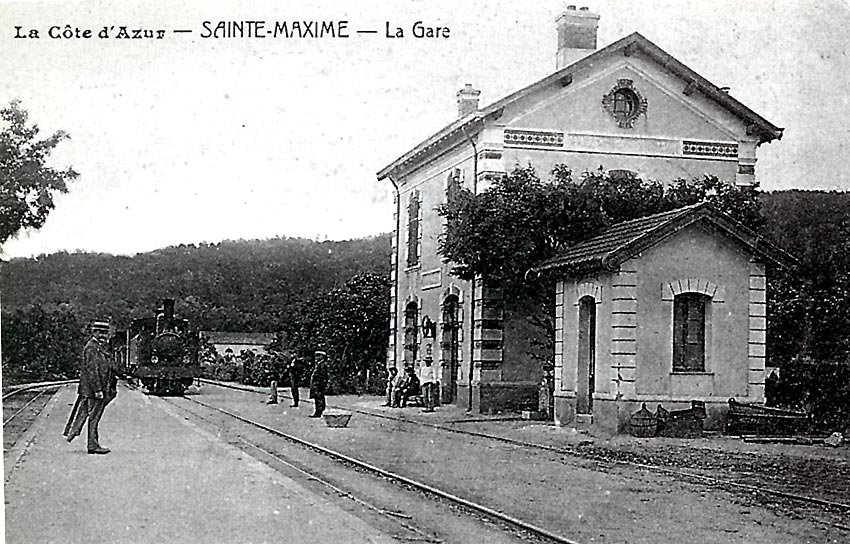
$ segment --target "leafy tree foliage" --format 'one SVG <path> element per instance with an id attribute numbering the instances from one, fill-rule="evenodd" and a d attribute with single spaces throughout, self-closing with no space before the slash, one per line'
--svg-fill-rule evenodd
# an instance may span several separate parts
<path id="1" fill-rule="evenodd" d="M 656 181 L 645 181 L 629 173 L 585 172 L 577 179 L 566 165 L 556 165 L 549 181 L 540 180 L 533 166 L 520 167 L 495 181 L 491 187 L 476 195 L 465 189 L 453 190 L 452 198 L 438 208 L 438 213 L 446 219 L 447 228 L 440 241 L 440 252 L 454 263 L 454 274 L 465 280 L 481 277 L 504 288 L 507 295 L 528 295 L 537 291 L 539 286 L 526 280 L 526 271 L 564 248 L 597 234 L 611 224 L 665 211 L 706 200 L 749 227 L 757 229 L 761 228 L 760 202 L 755 191 L 739 189 L 713 176 L 692 180 L 676 179 L 667 187 Z"/>
<path id="2" fill-rule="evenodd" d="M 800 262 L 800 266 L 787 274 L 775 274 L 769 278 L 768 287 L 769 312 L 768 337 L 769 355 L 776 366 L 783 366 L 797 359 L 806 359 L 818 361 L 850 361 L 850 302 L 850 193 L 815 191 L 786 191 L 763 195 L 766 236 L 779 246 L 788 249 Z"/>
<path id="3" fill-rule="evenodd" d="M 367 381 L 378 383 L 383 379 L 388 338 L 389 318 L 390 284 L 385 275 L 363 274 L 352 278 L 342 287 L 321 293 L 296 306 L 285 328 L 288 344 L 293 353 L 305 360 L 312 360 L 315 350 L 327 351 L 329 371 L 329 393 L 360 392 Z"/>
<path id="4" fill-rule="evenodd" d="M 533 167 L 516 167 L 513 172 L 498 179 L 486 190 L 476 195 L 465 189 L 451 186 L 448 201 L 437 210 L 446 220 L 446 229 L 440 241 L 440 252 L 454 263 L 453 274 L 467 281 L 477 277 L 489 284 L 503 288 L 506 319 L 527 318 L 541 333 L 540 337 L 528 339 L 528 355 L 547 364 L 554 344 L 554 303 L 551 294 L 554 290 L 547 278 L 526 277 L 530 268 L 571 245 L 595 235 L 611 224 L 673 209 L 705 200 L 751 228 L 761 228 L 760 202 L 755 191 L 739 189 L 713 176 L 691 180 L 677 179 L 666 187 L 657 181 L 643 180 L 630 173 L 585 172 L 576 178 L 566 165 L 556 165 L 548 182 L 541 180 Z"/>
<path id="5" fill-rule="evenodd" d="M 127 327 L 131 319 L 150 317 L 162 298 L 176 298 L 176 313 L 199 329 L 244 332 L 275 332 L 283 330 L 298 304 L 312 297 L 314 293 L 330 290 L 359 274 L 385 274 L 390 254 L 389 235 L 375 237 L 346 241 L 317 242 L 301 239 L 277 239 L 262 241 L 239 241 L 172 247 L 131 257 L 80 253 L 59 253 L 32 259 L 15 259 L 0 265 L 0 284 L 3 288 L 3 367 L 5 380 L 32 358 L 10 356 L 34 345 L 42 335 L 51 335 L 47 320 L 36 321 L 43 326 L 18 327 L 11 323 L 17 312 L 29 312 L 34 305 L 49 313 L 59 308 L 67 308 L 83 326 L 94 318 L 111 318 L 117 328 Z M 207 375 L 223 379 L 240 379 L 235 362 L 217 359 L 212 347 L 202 347 L 201 357 Z M 74 362 L 78 354 L 74 353 L 68 361 Z M 305 368 L 301 378 L 309 377 Z"/>
<path id="6" fill-rule="evenodd" d="M 86 340 L 85 327 L 69 307 L 44 307 L 39 304 L 24 309 L 20 309 L 4 314 L 2 332 L 3 358 L 2 362 L 3 382 L 7 384 L 47 380 L 65 379 L 75 377 L 78 370 L 78 360 Z"/>
<path id="7" fill-rule="evenodd" d="M 36 125 L 28 125 L 28 114 L 17 101 L 12 101 L 8 106 L 0 110 L 3 128 L 0 132 L 0 244 L 4 243 L 23 228 L 41 228 L 53 207 L 55 194 L 67 192 L 67 184 L 79 175 L 71 168 L 57 170 L 47 165 L 48 156 L 58 144 L 69 137 L 64 131 L 59 131 L 44 139 L 38 139 L 39 129 Z"/>
<path id="8" fill-rule="evenodd" d="M 176 298 L 176 310 L 180 317 L 189 319 L 193 326 L 205 330 L 257 332 L 277 332 L 288 318 L 292 306 L 319 292 L 339 286 L 353 276 L 363 273 L 385 274 L 390 252 L 389 234 L 357 240 L 317 242 L 303 239 L 283 238 L 261 241 L 230 241 L 213 244 L 181 245 L 130 257 L 87 253 L 58 253 L 31 259 L 14 259 L 3 264 L 0 270 L 4 309 L 19 308 L 38 303 L 48 305 L 69 304 L 81 319 L 111 318 L 117 327 L 126 327 L 132 319 L 149 317 L 163 298 Z"/>

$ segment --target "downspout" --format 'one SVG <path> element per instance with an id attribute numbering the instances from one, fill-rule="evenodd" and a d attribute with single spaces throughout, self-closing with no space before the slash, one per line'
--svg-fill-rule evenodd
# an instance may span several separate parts
<path id="1" fill-rule="evenodd" d="M 472 391 L 474 367 L 474 340 L 475 318 L 475 299 L 476 281 L 474 275 L 471 281 L 472 292 L 471 303 L 471 321 L 470 336 L 472 339 L 468 377 L 468 412 L 472 412 L 473 406 L 473 398 Z M 462 125 L 461 130 L 473 149 L 473 194 L 477 196 L 478 159 L 477 147 L 475 142 L 468 134 Z"/>
<path id="2" fill-rule="evenodd" d="M 399 302 L 398 298 L 399 292 L 399 284 L 400 226 L 400 191 L 398 185 L 391 175 L 386 176 L 394 187 L 396 204 L 395 246 L 394 283 L 394 304 L 393 313 L 395 322 L 393 324 L 394 336 L 393 367 L 397 369 L 398 347 L 398 314 Z"/>

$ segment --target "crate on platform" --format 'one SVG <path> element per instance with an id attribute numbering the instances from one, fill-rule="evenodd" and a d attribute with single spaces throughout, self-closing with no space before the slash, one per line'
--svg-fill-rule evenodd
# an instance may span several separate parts
<path id="1" fill-rule="evenodd" d="M 325 413 L 323 416 L 325 422 L 328 427 L 337 428 L 342 428 L 347 427 L 352 415 L 351 413 L 339 412 L 335 412 L 333 413 Z"/>

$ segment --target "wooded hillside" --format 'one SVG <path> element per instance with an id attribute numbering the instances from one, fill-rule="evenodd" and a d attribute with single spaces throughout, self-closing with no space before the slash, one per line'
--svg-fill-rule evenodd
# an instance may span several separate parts
<path id="1" fill-rule="evenodd" d="M 267 332 L 278 332 L 290 305 L 307 299 L 311 295 L 338 287 L 357 274 L 368 273 L 387 275 L 390 261 L 390 236 L 387 234 L 359 240 L 317 242 L 303 239 L 279 238 L 262 241 L 226 241 L 218 244 L 182 245 L 129 257 L 86 253 L 57 253 L 34 259 L 16 259 L 3 263 L 0 269 L 4 313 L 38 304 L 47 309 L 71 309 L 83 323 L 94 317 L 111 317 L 120 328 L 132 319 L 150 316 L 162 297 L 176 298 L 176 311 L 200 329 Z"/>

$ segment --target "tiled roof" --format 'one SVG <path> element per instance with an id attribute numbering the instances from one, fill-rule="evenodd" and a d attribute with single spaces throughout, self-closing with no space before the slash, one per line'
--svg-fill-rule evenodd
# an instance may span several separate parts
<path id="1" fill-rule="evenodd" d="M 781 266 L 791 266 L 795 260 L 779 249 L 771 245 L 741 224 L 703 202 L 669 211 L 615 224 L 596 236 L 572 246 L 559 255 L 531 269 L 532 273 L 556 270 L 579 272 L 588 272 L 605 268 L 612 269 L 641 251 L 656 244 L 672 234 L 700 220 L 708 221 L 720 231 L 748 247 L 751 252 Z"/>
<path id="2" fill-rule="evenodd" d="M 276 334 L 270 333 L 255 333 L 235 332 L 201 331 L 201 336 L 207 338 L 211 344 L 217 344 L 249 345 L 260 346 L 268 346 L 274 339 Z"/>

